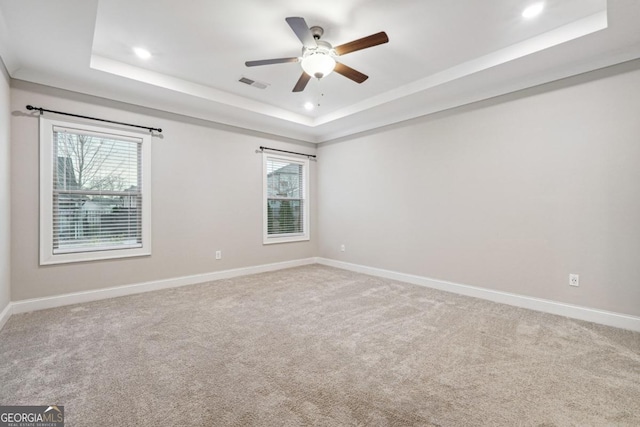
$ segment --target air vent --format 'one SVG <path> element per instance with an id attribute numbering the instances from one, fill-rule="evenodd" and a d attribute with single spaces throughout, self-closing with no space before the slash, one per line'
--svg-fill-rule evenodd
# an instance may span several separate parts
<path id="1" fill-rule="evenodd" d="M 239 80 L 239 82 L 255 87 L 259 89 L 264 89 L 268 87 L 270 85 L 267 83 L 261 82 L 253 80 L 243 76 Z"/>

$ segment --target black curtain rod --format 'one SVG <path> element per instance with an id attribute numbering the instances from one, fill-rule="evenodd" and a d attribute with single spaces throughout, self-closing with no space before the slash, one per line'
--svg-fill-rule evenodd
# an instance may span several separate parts
<path id="1" fill-rule="evenodd" d="M 57 111 L 36 107 L 30 105 L 26 105 L 27 110 L 38 110 L 41 115 L 45 112 L 47 112 L 64 115 L 80 118 L 110 123 L 127 126 L 139 128 L 151 131 L 149 132 L 156 131 L 161 134 L 162 130 L 161 128 L 155 128 L 126 123 L 109 120 L 92 117 L 63 112 Z"/>
<path id="2" fill-rule="evenodd" d="M 268 150 L 272 151 L 281 152 L 298 155 L 305 156 L 309 158 L 316 158 L 316 155 L 307 154 L 303 153 L 296 152 L 283 150 L 260 146 L 259 149 L 263 151 L 264 150 Z"/>

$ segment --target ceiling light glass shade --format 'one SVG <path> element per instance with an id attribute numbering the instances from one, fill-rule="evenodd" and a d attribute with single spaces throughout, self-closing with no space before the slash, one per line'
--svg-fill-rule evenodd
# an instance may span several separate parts
<path id="1" fill-rule="evenodd" d="M 313 53 L 303 58 L 301 64 L 302 68 L 308 75 L 319 79 L 324 77 L 331 73 L 335 67 L 336 62 L 330 55 L 319 52 L 317 53 Z"/>

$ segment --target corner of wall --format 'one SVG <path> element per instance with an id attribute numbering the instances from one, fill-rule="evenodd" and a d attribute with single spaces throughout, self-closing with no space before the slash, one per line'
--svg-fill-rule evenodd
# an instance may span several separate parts
<path id="1" fill-rule="evenodd" d="M 11 247 L 10 204 L 11 200 L 10 193 L 10 140 L 11 136 L 10 129 L 10 76 L 1 57 L 0 60 L 0 237 L 0 329 L 11 315 L 11 289 L 10 285 L 11 271 L 10 257 Z"/>

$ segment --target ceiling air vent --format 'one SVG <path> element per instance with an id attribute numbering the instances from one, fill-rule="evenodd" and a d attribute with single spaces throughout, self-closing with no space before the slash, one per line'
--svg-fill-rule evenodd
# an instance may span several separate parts
<path id="1" fill-rule="evenodd" d="M 268 88 L 269 84 L 253 80 L 243 76 L 239 80 L 239 82 L 255 87 L 259 89 L 263 89 Z"/>

